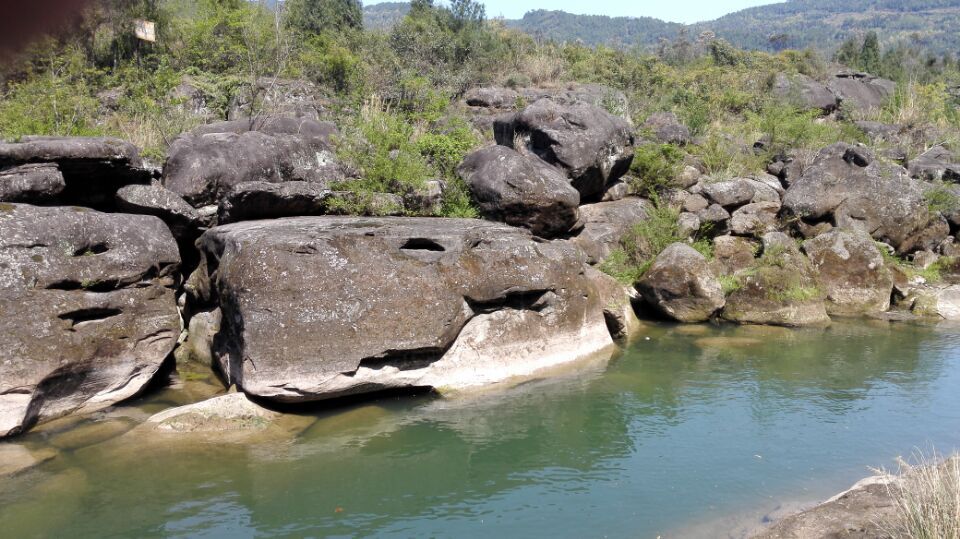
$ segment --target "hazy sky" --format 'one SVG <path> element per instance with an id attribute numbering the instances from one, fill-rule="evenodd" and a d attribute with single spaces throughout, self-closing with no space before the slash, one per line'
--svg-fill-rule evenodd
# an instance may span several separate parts
<path id="1" fill-rule="evenodd" d="M 510 19 L 519 19 L 528 11 L 538 9 L 561 10 L 572 13 L 638 17 L 647 16 L 675 22 L 690 23 L 711 20 L 728 13 L 754 6 L 774 3 L 778 0 L 594 0 L 590 1 L 576 0 L 480 0 L 486 5 L 488 17 L 503 16 Z M 365 0 L 363 4 L 377 4 L 387 0 Z"/>

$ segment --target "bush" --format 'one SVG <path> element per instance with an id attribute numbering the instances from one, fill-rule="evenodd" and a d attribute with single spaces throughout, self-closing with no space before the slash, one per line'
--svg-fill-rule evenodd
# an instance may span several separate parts
<path id="1" fill-rule="evenodd" d="M 892 519 L 882 523 L 884 529 L 891 537 L 918 539 L 960 538 L 960 464 L 960 455 L 955 454 L 943 460 L 935 452 L 929 458 L 918 452 L 915 465 L 901 460 L 899 473 L 887 486 L 887 490 L 894 502 L 895 513 Z"/>
<path id="2" fill-rule="evenodd" d="M 637 147 L 631 167 L 631 172 L 633 176 L 631 180 L 633 191 L 644 195 L 653 195 L 668 187 L 679 172 L 684 158 L 684 152 L 675 146 L 668 144 L 648 144 Z"/>

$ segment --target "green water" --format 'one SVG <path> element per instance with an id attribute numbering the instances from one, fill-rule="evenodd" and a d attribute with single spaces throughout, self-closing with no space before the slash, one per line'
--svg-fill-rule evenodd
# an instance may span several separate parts
<path id="1" fill-rule="evenodd" d="M 960 448 L 960 330 L 956 328 L 859 321 L 836 324 L 827 330 L 653 326 L 642 339 L 608 364 L 589 366 L 575 375 L 527 383 L 504 393 L 457 400 L 422 397 L 393 397 L 300 419 L 310 426 L 286 438 L 238 443 L 140 443 L 121 433 L 146 414 L 190 398 L 171 389 L 72 428 L 50 429 L 19 440 L 31 448 L 58 447 L 58 457 L 37 468 L 0 482 L 0 535 L 7 537 L 586 537 L 720 537 L 740 534 L 772 513 L 832 495 L 869 473 L 868 466 L 894 466 L 894 457 L 909 454 L 915 447 Z"/>

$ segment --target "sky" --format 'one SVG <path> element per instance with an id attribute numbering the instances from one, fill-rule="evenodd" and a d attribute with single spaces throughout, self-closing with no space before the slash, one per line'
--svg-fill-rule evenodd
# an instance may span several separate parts
<path id="1" fill-rule="evenodd" d="M 726 14 L 753 6 L 776 3 L 776 0 L 593 0 L 589 1 L 579 0 L 480 0 L 486 5 L 488 17 L 502 16 L 509 19 L 519 19 L 528 11 L 537 9 L 560 10 L 571 13 L 638 17 L 647 16 L 673 22 L 690 23 L 712 20 Z M 363 4 L 377 4 L 387 0 L 365 0 Z"/>

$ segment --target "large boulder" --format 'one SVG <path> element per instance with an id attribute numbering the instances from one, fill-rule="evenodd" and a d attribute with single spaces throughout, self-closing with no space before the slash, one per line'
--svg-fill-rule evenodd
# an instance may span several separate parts
<path id="1" fill-rule="evenodd" d="M 512 148 L 523 154 L 540 159 L 564 171 L 586 202 L 600 200 L 608 184 L 621 177 L 628 171 L 633 158 L 634 135 L 630 123 L 598 107 L 582 103 L 563 105 L 549 99 L 540 99 L 516 114 L 499 118 L 494 124 L 495 137 L 498 144 Z"/>
<path id="2" fill-rule="evenodd" d="M 482 214 L 486 218 L 529 229 L 538 236 L 553 237 L 567 233 L 576 226 L 579 218 L 578 208 L 580 200 L 579 193 L 559 171 L 537 159 L 530 159 L 509 148 L 502 146 L 491 146 L 477 151 L 467 156 L 457 171 L 468 187 Z"/>
<path id="3" fill-rule="evenodd" d="M 590 264 L 601 264 L 612 252 L 619 247 L 621 239 L 638 223 L 646 219 L 653 208 L 652 204 L 645 199 L 634 197 L 628 197 L 617 201 L 597 203 L 581 206 L 579 210 L 583 227 L 577 236 L 573 238 L 572 242 L 584 251 Z"/>
<path id="4" fill-rule="evenodd" d="M 121 214 L 105 214 L 83 208 L 69 207 L 47 208 L 16 204 L 0 204 L 0 331 L 0 437 L 24 431 L 35 424 L 73 412 L 92 412 L 133 396 L 149 382 L 173 348 L 182 328 L 174 296 L 174 274 L 180 261 L 176 243 L 164 223 L 157 217 Z"/>
<path id="5" fill-rule="evenodd" d="M 613 338 L 622 342 L 630 340 L 639 334 L 643 327 L 637 316 L 633 305 L 636 294 L 636 290 L 629 286 L 625 286 L 614 278 L 590 266 L 586 271 L 586 275 L 597 288 L 601 302 L 607 326 Z"/>
<path id="6" fill-rule="evenodd" d="M 934 216 L 928 211 L 923 188 L 919 182 L 908 177 L 902 168 L 884 164 L 865 148 L 838 142 L 821 150 L 812 164 L 804 170 L 802 176 L 790 185 L 784 197 L 783 206 L 787 213 L 805 220 L 828 221 L 837 227 L 865 232 L 877 240 L 888 243 L 902 253 L 908 252 L 916 246 L 915 237 L 929 227 Z"/>
<path id="7" fill-rule="evenodd" d="M 912 176 L 919 179 L 935 181 L 946 181 L 954 183 L 960 182 L 960 160 L 949 150 L 943 146 L 935 146 L 909 162 L 908 170 Z"/>
<path id="8" fill-rule="evenodd" d="M 829 90 L 838 97 L 843 108 L 849 110 L 859 110 L 864 111 L 877 109 L 883 106 L 886 102 L 896 92 L 896 82 L 864 73 L 844 71 L 836 74 L 827 84 Z"/>
<path id="9" fill-rule="evenodd" d="M 820 282 L 826 295 L 826 308 L 829 315 L 856 315 L 881 313 L 889 310 L 893 284 L 893 278 L 884 263 L 884 258 L 875 243 L 869 236 L 838 230 L 833 230 L 803 243 L 802 248 L 818 273 Z"/>
<path id="10" fill-rule="evenodd" d="M 737 235 L 748 235 L 761 236 L 766 233 L 778 230 L 778 222 L 777 215 L 781 206 L 779 202 L 757 202 L 745 205 L 733 212 L 729 224 L 730 232 Z"/>
<path id="11" fill-rule="evenodd" d="M 954 284 L 950 285 L 943 285 L 921 286 L 915 291 L 916 299 L 913 308 L 913 313 L 923 316 L 931 316 L 953 321 L 960 321 L 960 285 Z"/>
<path id="12" fill-rule="evenodd" d="M 148 183 L 153 173 L 143 165 L 138 149 L 132 144 L 115 138 L 97 137 L 64 137 L 28 136 L 15 143 L 0 143 L 0 169 L 28 164 L 52 163 L 56 164 L 64 180 L 64 188 L 57 198 L 64 203 L 95 207 L 108 206 L 113 202 L 114 195 L 119 188 L 127 184 Z"/>
<path id="13" fill-rule="evenodd" d="M 65 190 L 65 182 L 62 174 L 55 163 L 39 163 L 16 166 L 6 169 L 0 170 L 0 202 L 13 202 L 36 203 L 53 202 Z"/>
<path id="14" fill-rule="evenodd" d="M 726 208 L 736 207 L 751 202 L 755 195 L 757 187 L 754 181 L 744 178 L 738 178 L 732 180 L 702 183 L 703 194 L 714 203 Z"/>
<path id="15" fill-rule="evenodd" d="M 703 255 L 685 243 L 673 243 L 657 256 L 654 262 L 637 285 L 638 290 L 648 304 L 665 316 L 677 321 L 687 323 L 704 322 L 724 306 L 724 295 L 720 284 Z"/>
<path id="16" fill-rule="evenodd" d="M 797 74 L 789 75 L 785 73 L 778 73 L 775 78 L 772 89 L 774 96 L 793 105 L 803 109 L 818 110 L 824 113 L 831 113 L 838 108 L 839 101 L 836 95 L 823 84 L 803 74 Z"/>
<path id="17" fill-rule="evenodd" d="M 221 200 L 218 209 L 218 224 L 227 224 L 246 220 L 271 219 L 296 216 L 336 215 L 351 214 L 378 215 L 402 215 L 404 211 L 404 198 L 392 193 L 381 193 L 338 191 L 333 191 L 318 183 L 299 181 L 276 183 L 258 181 L 238 184 Z"/>
<path id="18" fill-rule="evenodd" d="M 800 251 L 793 239 L 779 232 L 771 232 L 763 236 L 763 254 L 752 267 L 736 274 L 737 284 L 728 297 L 722 316 L 729 321 L 745 324 L 757 324 L 791 326 L 823 326 L 830 323 L 824 303 L 824 294 L 813 267 Z"/>
<path id="19" fill-rule="evenodd" d="M 682 124 L 674 113 L 668 112 L 662 112 L 653 114 L 646 119 L 643 127 L 650 131 L 656 141 L 662 143 L 666 144 L 687 145 L 691 140 L 689 128 Z"/>
<path id="20" fill-rule="evenodd" d="M 329 182 L 343 178 L 342 168 L 335 159 L 331 139 L 337 132 L 333 124 L 305 118 L 272 118 L 267 120 L 236 120 L 204 126 L 179 137 L 171 144 L 164 170 L 163 183 L 166 188 L 178 194 L 195 207 L 214 205 L 235 186 L 243 182 L 260 181 L 275 183 L 289 181 L 307 181 L 325 185 Z"/>
<path id="21" fill-rule="evenodd" d="M 479 220 L 414 218 L 302 217 L 268 221 L 245 222 L 211 228 L 198 241 L 205 261 L 198 270 L 198 298 L 221 306 L 222 320 L 214 342 L 214 356 L 226 378 L 249 395 L 283 401 L 312 401 L 393 388 L 424 387 L 451 390 L 498 382 L 571 361 L 607 348 L 611 343 L 597 291 L 583 273 L 582 253 L 567 242 L 543 242 L 521 229 Z"/>

